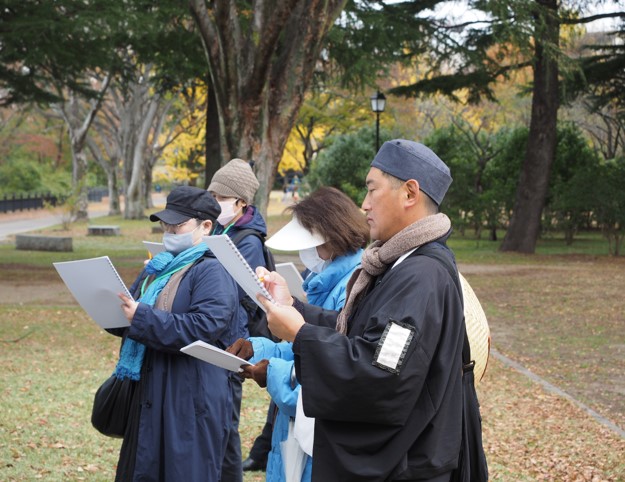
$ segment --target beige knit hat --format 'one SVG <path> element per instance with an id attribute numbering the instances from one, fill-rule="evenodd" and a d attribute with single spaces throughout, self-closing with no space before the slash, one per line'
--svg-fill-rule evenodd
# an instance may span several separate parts
<path id="1" fill-rule="evenodd" d="M 254 173 L 249 163 L 241 159 L 235 158 L 230 161 L 215 173 L 207 190 L 224 197 L 235 197 L 243 200 L 248 204 L 252 203 L 255 194 L 259 187 L 259 182 Z"/>

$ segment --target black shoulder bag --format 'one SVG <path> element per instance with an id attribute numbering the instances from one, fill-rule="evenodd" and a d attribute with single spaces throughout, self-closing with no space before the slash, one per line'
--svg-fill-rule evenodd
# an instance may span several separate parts
<path id="1" fill-rule="evenodd" d="M 118 378 L 113 374 L 103 382 L 96 392 L 92 407 L 91 422 L 94 428 L 104 435 L 115 438 L 123 438 L 129 421 L 133 398 L 139 382 L 127 378 L 122 380 Z M 122 339 L 122 345 L 126 338 L 126 335 Z"/>
<path id="2" fill-rule="evenodd" d="M 453 472 L 451 482 L 482 482 L 488 480 L 488 469 L 482 439 L 482 422 L 479 403 L 474 383 L 474 375 L 473 370 L 475 363 L 471 358 L 471 352 L 468 337 L 465 329 L 462 357 L 463 363 L 462 390 L 463 394 L 462 429 L 461 445 L 457 468 Z M 449 248 L 440 243 L 429 243 L 416 250 L 415 254 L 428 256 L 439 261 L 446 268 L 454 283 L 462 299 L 462 289 L 457 272 L 447 254 L 443 252 Z"/>
<path id="3" fill-rule="evenodd" d="M 94 428 L 104 435 L 116 438 L 123 438 L 125 433 L 131 411 L 132 402 L 136 386 L 138 382 L 128 379 L 119 380 L 115 375 L 111 375 L 98 389 L 95 395 L 92 410 L 91 421 Z"/>

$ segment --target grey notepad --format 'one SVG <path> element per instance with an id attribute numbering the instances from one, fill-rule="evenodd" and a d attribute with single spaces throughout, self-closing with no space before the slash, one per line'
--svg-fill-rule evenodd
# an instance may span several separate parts
<path id="1" fill-rule="evenodd" d="M 65 262 L 55 262 L 53 265 L 78 303 L 89 315 L 99 325 L 103 328 L 111 328 L 126 327 L 130 325 L 121 307 L 121 301 L 117 294 L 123 293 L 132 298 L 127 288 L 108 256 L 99 257 Z"/>

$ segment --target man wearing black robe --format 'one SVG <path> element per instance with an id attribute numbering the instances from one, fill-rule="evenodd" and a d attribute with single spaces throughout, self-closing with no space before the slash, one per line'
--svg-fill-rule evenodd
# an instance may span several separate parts
<path id="1" fill-rule="evenodd" d="M 312 479 L 319 482 L 373 481 L 402 480 L 448 482 L 457 465 L 460 448 L 462 416 L 462 353 L 464 330 L 462 299 L 448 271 L 438 259 L 419 254 L 419 247 L 426 245 L 440 250 L 455 268 L 454 255 L 444 243 L 450 232 L 449 219 L 437 210 L 452 180 L 447 167 L 428 147 L 410 141 L 394 140 L 384 144 L 373 161 L 367 179 L 367 194 L 363 206 L 374 242 L 365 253 L 362 272 L 356 272 L 350 282 L 347 304 L 341 315 L 293 300 L 281 279 L 274 273 L 261 272 L 277 304 L 258 297 L 268 310 L 269 327 L 274 335 L 293 343 L 297 379 L 301 382 L 304 413 L 315 420 Z"/>

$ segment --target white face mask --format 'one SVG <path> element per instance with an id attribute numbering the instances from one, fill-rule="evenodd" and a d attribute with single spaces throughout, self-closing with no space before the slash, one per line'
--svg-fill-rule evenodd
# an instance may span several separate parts
<path id="1" fill-rule="evenodd" d="M 228 201 L 218 202 L 221 208 L 221 213 L 217 219 L 217 222 L 223 226 L 227 226 L 239 213 L 241 210 L 235 212 L 234 208 L 237 201 L 236 199 L 233 201 Z"/>
<path id="2" fill-rule="evenodd" d="M 163 238 L 163 243 L 166 250 L 176 255 L 194 246 L 195 242 L 194 235 L 195 231 L 203 225 L 199 224 L 193 231 L 185 233 L 180 234 L 168 233 L 164 233 Z"/>
<path id="3" fill-rule="evenodd" d="M 332 260 L 325 260 L 320 257 L 316 248 L 316 247 L 305 249 L 299 251 L 299 255 L 300 259 L 305 266 L 312 272 L 317 273 L 321 273 L 327 266 Z"/>

